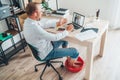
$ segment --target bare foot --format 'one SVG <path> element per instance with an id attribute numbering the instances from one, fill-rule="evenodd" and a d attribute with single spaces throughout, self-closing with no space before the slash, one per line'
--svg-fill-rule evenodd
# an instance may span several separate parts
<path id="1" fill-rule="evenodd" d="M 81 66 L 81 62 L 73 60 L 69 61 L 68 60 L 68 64 L 69 66 L 77 68 Z"/>
<path id="2" fill-rule="evenodd" d="M 73 64 L 73 67 L 78 68 L 82 65 L 81 62 L 77 61 L 76 60 Z"/>

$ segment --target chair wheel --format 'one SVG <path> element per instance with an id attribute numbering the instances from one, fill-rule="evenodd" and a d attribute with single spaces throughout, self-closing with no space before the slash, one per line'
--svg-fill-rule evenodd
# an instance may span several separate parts
<path id="1" fill-rule="evenodd" d="M 37 70 L 39 69 L 35 68 L 35 72 L 39 71 Z"/>
<path id="2" fill-rule="evenodd" d="M 61 68 L 64 68 L 64 65 L 62 63 Z"/>
<path id="3" fill-rule="evenodd" d="M 59 80 L 63 80 L 64 79 L 60 76 L 59 75 Z"/>

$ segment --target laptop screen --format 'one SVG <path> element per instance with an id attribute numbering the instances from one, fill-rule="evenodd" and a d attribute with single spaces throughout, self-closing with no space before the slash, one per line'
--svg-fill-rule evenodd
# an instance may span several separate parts
<path id="1" fill-rule="evenodd" d="M 85 16 L 75 12 L 73 14 L 72 23 L 81 27 L 83 27 L 84 22 L 85 18 Z"/>

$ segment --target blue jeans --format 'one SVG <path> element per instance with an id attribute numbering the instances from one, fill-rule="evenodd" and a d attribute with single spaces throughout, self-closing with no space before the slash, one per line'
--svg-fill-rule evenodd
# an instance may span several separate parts
<path id="1" fill-rule="evenodd" d="M 56 58 L 65 57 L 69 56 L 74 59 L 78 57 L 79 53 L 78 52 L 75 48 L 64 48 L 65 47 L 67 47 L 68 43 L 69 42 L 62 40 L 58 40 L 60 41 L 52 41 L 53 49 L 47 56 L 44 60 L 47 60 Z M 62 46 L 63 48 L 59 48 L 59 46 Z"/>

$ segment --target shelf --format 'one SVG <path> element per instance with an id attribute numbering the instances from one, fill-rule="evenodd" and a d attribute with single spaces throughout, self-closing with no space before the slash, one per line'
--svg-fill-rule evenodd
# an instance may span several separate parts
<path id="1" fill-rule="evenodd" d="M 25 11 L 23 10 L 19 10 L 14 12 L 17 16 L 18 15 L 25 13 Z"/>
<path id="2" fill-rule="evenodd" d="M 18 43 L 15 44 L 17 48 L 15 50 L 13 46 L 10 48 L 4 51 L 5 54 L 7 59 L 8 60 L 22 49 L 23 49 L 24 46 L 24 49 L 27 45 L 24 39 L 22 39 L 22 40 L 18 42 Z M 3 64 L 2 60 L 0 60 L 0 65 Z M 23 44 L 22 46 L 21 41 L 23 42 Z"/>
<path id="3" fill-rule="evenodd" d="M 26 42 L 25 41 L 22 37 L 21 33 L 20 32 L 21 28 L 20 30 L 21 27 L 19 21 L 19 15 L 23 14 L 24 12 L 25 14 L 25 11 L 21 9 L 17 8 L 13 8 L 13 6 L 14 6 L 12 1 L 14 0 L 10 0 L 11 7 L 9 5 L 8 8 L 4 8 L 7 9 L 6 16 L 3 13 L 1 14 L 3 15 L 1 19 L 0 20 L 5 19 L 6 23 L 8 27 L 8 30 L 4 32 L 6 33 L 10 33 L 12 37 L 11 39 L 12 45 L 9 46 L 11 47 L 8 46 L 10 44 L 7 44 L 7 40 L 5 46 L 7 45 L 8 47 L 6 48 L 8 49 L 3 50 L 2 46 L 0 45 L 0 54 L 2 54 L 2 56 L 0 56 L 0 63 L 3 63 L 7 65 L 8 63 L 9 58 L 16 54 L 16 53 L 22 49 L 25 51 L 25 48 L 24 47 L 26 46 Z M 20 38 L 19 42 L 16 42 L 15 44 L 14 39 L 15 41 L 17 37 L 12 38 L 14 37 L 13 36 L 17 35 L 15 34 L 20 34 L 18 35 Z M 0 41 L 0 44 L 2 44 L 3 41 Z M 4 15 L 6 17 L 4 17 L 3 18 Z M 2 58 L 2 62 L 1 60 Z M 10 7 L 10 10 L 9 8 Z"/>
<path id="4" fill-rule="evenodd" d="M 15 35 L 19 32 L 15 30 L 8 30 L 6 31 L 5 32 L 5 33 L 9 33 L 14 36 Z"/>

